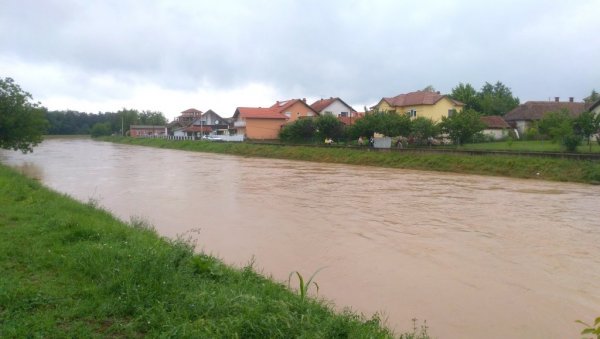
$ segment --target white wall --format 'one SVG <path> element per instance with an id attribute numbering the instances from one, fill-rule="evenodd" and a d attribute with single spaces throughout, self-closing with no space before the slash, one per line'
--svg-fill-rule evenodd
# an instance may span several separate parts
<path id="1" fill-rule="evenodd" d="M 349 107 L 348 107 L 338 100 L 336 100 L 333 102 L 319 113 L 323 114 L 326 112 L 331 112 L 334 116 L 338 116 L 343 112 L 347 112 L 349 117 L 349 115 L 352 112 Z"/>
<path id="2" fill-rule="evenodd" d="M 501 130 L 503 129 L 486 129 L 481 132 L 485 135 L 490 136 L 495 140 L 499 140 L 507 136 L 508 136 L 509 130 L 507 129 Z"/>

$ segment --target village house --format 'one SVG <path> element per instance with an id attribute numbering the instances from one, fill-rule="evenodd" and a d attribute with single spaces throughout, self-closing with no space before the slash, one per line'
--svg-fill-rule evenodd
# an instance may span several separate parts
<path id="1" fill-rule="evenodd" d="M 228 124 L 228 120 L 222 117 L 210 109 L 209 110 L 196 116 L 196 118 L 188 125 L 173 129 L 173 135 L 179 137 L 183 136 L 192 137 L 198 137 L 210 135 L 221 135 L 228 134 L 229 125 Z"/>
<path id="2" fill-rule="evenodd" d="M 277 139 L 281 129 L 285 124 L 290 123 L 302 118 L 316 117 L 319 113 L 306 104 L 306 99 L 291 99 L 293 100 L 278 101 L 272 106 L 267 108 L 255 107 L 238 107 L 233 117 L 233 127 L 237 134 L 241 134 L 250 139 Z"/>
<path id="3" fill-rule="evenodd" d="M 541 120 L 544 116 L 546 114 L 550 112 L 558 112 L 564 110 L 572 117 L 577 117 L 586 110 L 585 103 L 581 102 L 575 102 L 573 97 L 570 97 L 568 102 L 560 101 L 560 97 L 555 97 L 555 101 L 528 101 L 525 103 L 518 106 L 504 115 L 504 119 L 512 128 L 516 128 L 521 136 L 532 126 L 533 122 Z"/>
<path id="4" fill-rule="evenodd" d="M 147 125 L 130 125 L 129 133 L 131 137 L 146 137 L 163 136 L 167 136 L 167 126 L 163 126 L 153 125 L 155 126 Z"/>
<path id="5" fill-rule="evenodd" d="M 485 126 L 486 126 L 482 133 L 487 136 L 494 140 L 501 140 L 509 136 L 509 134 L 512 129 L 508 123 L 500 116 L 482 116 L 480 119 Z"/>
<path id="6" fill-rule="evenodd" d="M 320 115 L 330 114 L 338 118 L 343 124 L 348 125 L 352 125 L 356 120 L 364 115 L 364 113 L 359 113 L 353 108 L 338 97 L 331 97 L 328 99 L 322 99 L 315 101 L 313 104 L 309 105 Z"/>
<path id="7" fill-rule="evenodd" d="M 598 114 L 600 114 L 600 100 L 597 100 L 597 101 L 591 104 L 587 109 L 587 111 L 591 112 L 597 115 Z"/>
<path id="8" fill-rule="evenodd" d="M 464 104 L 458 101 L 452 99 L 446 95 L 442 95 L 438 92 L 424 91 L 418 91 L 405 94 L 400 94 L 394 97 L 382 98 L 372 109 L 376 111 L 385 112 L 393 111 L 399 114 L 407 114 L 413 119 L 419 117 L 424 117 L 436 122 L 442 121 L 442 117 L 449 117 L 455 112 L 459 112 L 463 109 Z"/>

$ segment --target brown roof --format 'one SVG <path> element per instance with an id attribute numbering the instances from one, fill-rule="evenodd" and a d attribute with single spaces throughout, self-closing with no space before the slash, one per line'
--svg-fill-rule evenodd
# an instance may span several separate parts
<path id="1" fill-rule="evenodd" d="M 600 99 L 596 101 L 589 106 L 587 110 L 590 111 L 591 111 L 597 107 L 600 106 Z"/>
<path id="2" fill-rule="evenodd" d="M 202 127 L 194 125 L 190 125 L 192 126 L 185 127 L 183 130 L 183 131 L 188 132 L 212 132 L 212 128 L 208 126 L 202 126 Z"/>
<path id="3" fill-rule="evenodd" d="M 328 98 L 330 99 L 321 99 L 317 101 L 310 105 L 311 108 L 320 113 L 321 112 L 327 107 L 337 100 L 338 100 L 348 107 L 349 107 L 352 112 L 356 112 L 353 108 L 338 97 L 333 98 L 333 97 Z"/>
<path id="4" fill-rule="evenodd" d="M 311 107 L 306 104 L 304 100 L 298 99 L 290 99 L 292 100 L 281 101 L 277 101 L 275 104 L 268 108 L 240 107 L 237 108 L 233 118 L 237 118 L 239 116 L 243 118 L 275 119 L 288 119 L 284 113 L 287 109 L 296 103 L 299 102 L 303 103 L 307 108 L 318 114 Z"/>
<path id="5" fill-rule="evenodd" d="M 249 118 L 272 119 L 288 119 L 285 115 L 280 113 L 279 111 L 271 108 L 265 108 L 243 107 L 238 107 L 235 112 L 234 117 Z"/>
<path id="6" fill-rule="evenodd" d="M 349 126 L 354 124 L 356 121 L 364 116 L 364 113 L 358 113 L 354 116 L 350 117 L 346 116 L 346 117 L 339 116 L 338 119 L 341 122 L 345 125 Z"/>
<path id="7" fill-rule="evenodd" d="M 482 116 L 480 119 L 486 126 L 487 129 L 501 129 L 510 128 L 510 127 L 506 121 L 500 116 Z"/>
<path id="8" fill-rule="evenodd" d="M 382 99 L 392 106 L 397 107 L 411 106 L 418 105 L 432 105 L 436 103 L 440 100 L 447 96 L 446 95 L 442 95 L 437 92 L 423 91 L 418 91 L 405 94 L 401 94 L 394 97 L 384 98 Z M 448 99 L 452 101 L 456 105 L 462 106 L 464 104 L 458 101 L 451 99 L 448 97 Z"/>
<path id="9" fill-rule="evenodd" d="M 194 114 L 202 114 L 202 111 L 198 110 L 194 108 L 190 108 L 188 109 L 181 112 L 181 113 L 185 115 Z"/>
<path id="10" fill-rule="evenodd" d="M 542 119 L 545 114 L 549 112 L 557 112 L 566 109 L 572 117 L 576 117 L 585 111 L 585 103 L 575 102 L 538 101 L 529 101 L 518 106 L 504 115 L 504 119 L 507 121 L 528 120 L 530 121 Z"/>

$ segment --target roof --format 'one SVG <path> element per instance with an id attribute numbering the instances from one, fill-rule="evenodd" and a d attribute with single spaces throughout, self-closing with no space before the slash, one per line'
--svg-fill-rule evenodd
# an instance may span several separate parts
<path id="1" fill-rule="evenodd" d="M 349 116 L 344 117 L 340 116 L 337 119 L 345 125 L 349 126 L 354 124 L 356 121 L 364 116 L 364 113 L 357 113 L 357 115 L 352 117 L 347 117 Z"/>
<path id="2" fill-rule="evenodd" d="M 353 108 L 338 97 L 331 97 L 328 99 L 321 99 L 316 101 L 312 104 L 309 106 L 317 112 L 321 113 L 322 111 L 330 105 L 337 100 L 338 100 L 343 104 L 349 108 L 352 112 L 356 112 Z"/>
<path id="3" fill-rule="evenodd" d="M 188 109 L 181 112 L 181 113 L 185 115 L 194 114 L 200 114 L 203 112 L 194 108 L 190 108 Z"/>
<path id="4" fill-rule="evenodd" d="M 314 111 L 311 107 L 306 104 L 304 100 L 296 99 L 290 99 L 292 100 L 278 101 L 272 106 L 267 108 L 243 107 L 238 107 L 234 115 L 234 118 L 240 117 L 244 118 L 267 119 L 289 119 L 284 113 L 288 108 L 299 102 L 306 106 L 309 109 Z"/>
<path id="5" fill-rule="evenodd" d="M 500 116 L 482 116 L 480 119 L 486 126 L 487 129 L 501 129 L 510 128 L 510 127 L 506 121 Z"/>
<path id="6" fill-rule="evenodd" d="M 585 103 L 579 102 L 567 102 L 545 101 L 529 101 L 518 106 L 504 115 L 504 119 L 507 121 L 528 120 L 532 121 L 535 120 L 541 120 L 546 113 L 559 111 L 566 109 L 572 117 L 576 117 L 586 110 Z"/>
<path id="7" fill-rule="evenodd" d="M 130 125 L 130 129 L 163 129 L 167 128 L 166 126 L 158 125 Z"/>
<path id="8" fill-rule="evenodd" d="M 238 107 L 235 112 L 234 117 L 249 118 L 272 119 L 288 119 L 285 115 L 280 113 L 279 111 L 271 108 L 265 108 L 243 107 Z"/>
<path id="9" fill-rule="evenodd" d="M 588 107 L 588 111 L 592 111 L 593 110 L 599 106 L 600 106 L 600 99 L 598 100 L 593 103 Z"/>
<path id="10" fill-rule="evenodd" d="M 394 97 L 385 98 L 381 98 L 392 106 L 397 107 L 411 106 L 420 105 L 433 105 L 442 99 L 447 98 L 452 101 L 456 105 L 460 106 L 465 105 L 458 101 L 452 99 L 444 95 L 439 94 L 439 92 L 421 91 L 418 91 L 405 94 L 400 94 Z"/>
<path id="11" fill-rule="evenodd" d="M 212 128 L 209 126 L 198 126 L 193 125 L 183 128 L 183 131 L 188 132 L 212 132 Z"/>

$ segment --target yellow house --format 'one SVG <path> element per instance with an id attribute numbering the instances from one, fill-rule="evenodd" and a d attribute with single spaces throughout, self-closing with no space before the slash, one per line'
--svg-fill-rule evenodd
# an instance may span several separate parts
<path id="1" fill-rule="evenodd" d="M 411 118 L 422 117 L 428 118 L 436 122 L 441 121 L 443 116 L 448 117 L 454 112 L 458 112 L 463 109 L 464 104 L 458 101 L 452 99 L 445 95 L 438 94 L 440 92 L 421 91 L 417 91 L 388 98 L 385 97 L 380 100 L 378 104 L 372 107 L 373 110 L 382 111 L 393 111 L 399 114 L 408 114 Z"/>

